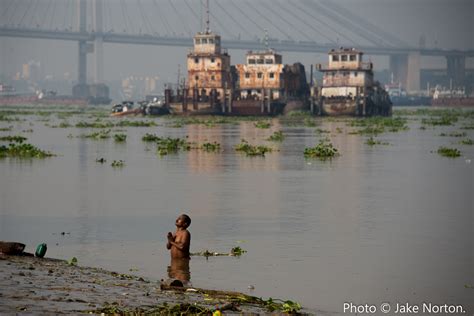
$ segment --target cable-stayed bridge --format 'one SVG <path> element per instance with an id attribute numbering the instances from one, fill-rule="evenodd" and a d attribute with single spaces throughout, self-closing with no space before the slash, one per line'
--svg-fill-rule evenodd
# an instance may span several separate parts
<path id="1" fill-rule="evenodd" d="M 409 90 L 419 90 L 420 80 L 420 60 L 422 56 L 445 56 L 447 60 L 448 74 L 456 85 L 462 85 L 465 79 L 465 68 L 466 58 L 474 57 L 474 50 L 464 51 L 414 47 L 392 34 L 386 32 L 347 9 L 329 0 L 299 0 L 295 1 L 277 0 L 238 0 L 212 0 L 210 14 L 212 29 L 222 35 L 224 48 L 233 49 L 263 49 L 262 38 L 267 34 L 267 41 L 269 46 L 279 51 L 316 53 L 327 53 L 330 49 L 341 46 L 355 47 L 371 55 L 390 55 L 390 67 L 396 81 L 400 81 Z M 0 36 L 77 41 L 79 54 L 78 69 L 80 85 L 86 83 L 87 54 L 94 51 L 95 65 L 95 80 L 102 83 L 103 74 L 102 65 L 104 43 L 113 43 L 191 47 L 193 34 L 202 29 L 205 17 L 202 0 L 20 0 L 3 0 L 0 4 Z"/>

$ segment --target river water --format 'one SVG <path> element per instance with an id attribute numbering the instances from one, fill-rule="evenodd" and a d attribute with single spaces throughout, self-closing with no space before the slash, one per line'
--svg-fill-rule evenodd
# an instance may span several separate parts
<path id="1" fill-rule="evenodd" d="M 13 126 L 12 132 L 1 132 L 0 136 L 19 134 L 26 129 L 33 129 L 33 133 L 24 133 L 30 143 L 59 155 L 41 160 L 0 159 L 0 240 L 12 240 L 27 243 L 27 250 L 33 252 L 38 243 L 48 243 L 47 256 L 69 259 L 76 256 L 80 265 L 97 266 L 125 273 L 134 273 L 158 280 L 167 277 L 169 255 L 166 249 L 166 232 L 174 230 L 174 220 L 181 212 L 191 215 L 192 252 L 205 250 L 225 252 L 238 245 L 247 251 L 240 257 L 193 257 L 190 263 L 191 281 L 195 287 L 235 290 L 258 296 L 296 300 L 313 312 L 324 315 L 342 315 L 344 303 L 379 305 L 388 301 L 394 309 L 396 303 L 461 304 L 467 312 L 473 313 L 474 290 L 464 286 L 474 285 L 474 263 L 473 170 L 474 146 L 455 144 L 460 138 L 439 135 L 459 130 L 463 124 L 472 124 L 473 120 L 461 120 L 454 126 L 420 128 L 420 116 L 409 117 L 409 130 L 382 134 L 376 138 L 390 144 L 373 146 L 365 144 L 367 137 L 348 133 L 355 129 L 342 120 L 316 119 L 319 127 L 332 133 L 315 134 L 315 127 L 281 125 L 279 119 L 273 119 L 271 129 L 257 129 L 252 122 L 209 126 L 201 125 L 185 125 L 179 128 L 166 126 L 167 119 L 156 118 L 157 127 L 127 127 L 122 129 L 127 135 L 126 144 L 115 143 L 113 139 L 95 140 L 75 137 L 96 130 L 74 128 L 51 128 L 37 116 L 20 116 L 27 121 L 0 122 L 0 127 Z M 176 137 L 186 137 L 195 142 L 216 141 L 224 148 L 219 154 L 195 150 L 159 157 L 153 144 L 141 142 L 145 133 Z M 329 161 L 303 158 L 304 148 L 315 145 L 322 137 L 329 137 L 342 155 Z M 232 150 L 243 138 L 254 144 L 267 144 L 278 150 L 261 157 L 248 157 Z M 462 157 L 454 159 L 442 157 L 435 150 L 444 145 L 461 149 Z M 271 143 L 264 140 L 276 130 L 282 130 L 286 137 L 282 143 Z M 125 161 L 124 168 L 112 168 L 109 163 L 119 159 Z M 108 163 L 97 163 L 96 158 L 106 158 Z M 463 130 L 472 140 L 474 131 Z"/>

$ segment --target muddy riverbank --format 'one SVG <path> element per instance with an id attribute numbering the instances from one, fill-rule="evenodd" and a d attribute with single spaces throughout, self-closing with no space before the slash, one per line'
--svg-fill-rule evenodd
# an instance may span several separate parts
<path id="1" fill-rule="evenodd" d="M 68 261 L 47 258 L 41 259 L 28 256 L 12 256 L 0 255 L 0 314 L 29 313 L 43 313 L 50 314 L 93 313 L 120 314 L 132 312 L 147 312 L 159 314 L 167 314 L 171 312 L 199 313 L 208 314 L 212 313 L 218 309 L 225 313 L 256 313 L 260 314 L 272 311 L 282 312 L 293 307 L 278 301 L 264 300 L 238 293 L 231 292 L 209 291 L 192 288 L 183 291 L 178 289 L 172 290 L 160 288 L 160 280 L 151 280 L 131 275 L 118 273 L 97 268 L 77 266 Z"/>

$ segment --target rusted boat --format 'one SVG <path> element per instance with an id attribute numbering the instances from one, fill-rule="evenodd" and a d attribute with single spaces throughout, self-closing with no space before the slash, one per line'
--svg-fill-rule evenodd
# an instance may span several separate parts
<path id="1" fill-rule="evenodd" d="M 230 57 L 226 50 L 222 49 L 221 44 L 221 37 L 207 29 L 203 32 L 197 33 L 194 37 L 194 44 L 193 49 L 187 54 L 187 81 L 180 83 L 176 90 L 168 86 L 165 90 L 165 106 L 174 114 L 218 114 L 226 112 L 231 95 L 231 85 L 232 87 Z"/>
<path id="2" fill-rule="evenodd" d="M 323 73 L 323 82 L 318 92 L 319 100 L 315 108 L 316 114 L 334 116 L 340 115 L 361 116 L 383 115 L 387 116 L 392 114 L 392 103 L 387 92 L 378 82 L 374 80 L 373 67 L 372 62 L 363 62 L 363 52 L 357 50 L 353 48 L 341 48 L 336 50 L 334 49 L 329 52 L 329 64 L 326 69 L 322 65 L 318 65 L 318 69 Z"/>
<path id="3" fill-rule="evenodd" d="M 301 63 L 296 63 L 292 65 L 284 65 L 282 61 L 283 56 L 268 48 L 267 50 L 259 52 L 249 51 L 246 56 L 246 64 L 237 64 L 235 67 L 236 73 L 234 77 L 236 79 L 233 86 L 234 90 L 231 111 L 232 114 L 243 115 L 274 115 L 281 114 L 287 103 L 292 102 L 294 106 L 298 107 L 297 103 L 302 107 L 309 92 L 309 88 L 307 84 L 304 67 Z"/>

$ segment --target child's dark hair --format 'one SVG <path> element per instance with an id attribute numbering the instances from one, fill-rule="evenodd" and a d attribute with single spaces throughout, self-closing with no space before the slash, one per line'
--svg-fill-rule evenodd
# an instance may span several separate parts
<path id="1" fill-rule="evenodd" d="M 187 215 L 185 214 L 180 215 L 184 218 L 185 222 L 187 225 L 189 227 L 191 223 L 191 218 Z"/>

